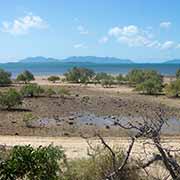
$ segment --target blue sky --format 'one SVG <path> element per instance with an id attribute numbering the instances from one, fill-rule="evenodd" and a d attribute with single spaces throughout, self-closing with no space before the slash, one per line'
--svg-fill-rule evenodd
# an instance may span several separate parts
<path id="1" fill-rule="evenodd" d="M 42 56 L 58 58 L 62 58 L 70 56 L 85 56 L 89 55 L 98 56 L 110 56 L 122 58 L 132 59 L 138 62 L 156 62 L 168 59 L 180 58 L 180 6 L 180 0 L 37 0 L 32 0 L 28 1 L 22 0 L 0 0 L 0 62 L 12 61 L 31 56 Z"/>

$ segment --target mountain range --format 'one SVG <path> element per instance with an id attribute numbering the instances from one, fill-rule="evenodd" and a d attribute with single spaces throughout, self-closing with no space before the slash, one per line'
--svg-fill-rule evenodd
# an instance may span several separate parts
<path id="1" fill-rule="evenodd" d="M 59 62 L 68 63 L 88 63 L 105 64 L 129 64 L 136 63 L 131 60 L 127 59 L 123 59 L 112 57 L 105 57 L 87 56 L 72 56 L 64 59 L 48 58 L 42 56 L 39 56 L 35 57 L 30 57 L 23 59 L 18 62 L 23 63 L 55 63 Z M 169 60 L 162 63 L 166 64 L 180 64 L 180 59 L 172 59 L 174 60 Z"/>
<path id="2" fill-rule="evenodd" d="M 113 63 L 128 64 L 133 63 L 133 61 L 126 59 L 122 59 L 111 57 L 104 57 L 88 56 L 75 56 L 69 57 L 65 59 L 45 58 L 47 57 L 38 56 L 36 57 L 29 57 L 19 61 L 19 62 L 24 63 L 42 63 L 59 62 L 76 63 L 107 63 Z"/>

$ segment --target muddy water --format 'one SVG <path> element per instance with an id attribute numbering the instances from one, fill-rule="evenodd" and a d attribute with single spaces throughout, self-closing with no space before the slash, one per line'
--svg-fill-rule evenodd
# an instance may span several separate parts
<path id="1" fill-rule="evenodd" d="M 85 125 L 93 125 L 100 128 L 106 126 L 112 127 L 114 126 L 114 122 L 118 120 L 121 124 L 127 124 L 127 122 L 135 123 L 136 121 L 141 122 L 143 118 L 139 117 L 134 117 L 132 118 L 124 116 L 123 117 L 113 116 L 95 116 L 97 115 L 90 113 L 86 112 L 84 113 L 72 113 L 72 115 L 68 117 L 62 117 L 64 118 L 59 117 L 55 119 L 44 118 L 32 121 L 30 125 L 30 126 L 35 128 L 38 127 L 42 127 L 40 128 L 47 127 L 53 127 L 57 126 L 62 123 L 66 122 L 71 123 L 78 126 Z M 180 120 L 174 118 L 170 118 L 164 125 L 162 129 L 162 134 L 171 135 L 175 135 L 180 134 Z"/>

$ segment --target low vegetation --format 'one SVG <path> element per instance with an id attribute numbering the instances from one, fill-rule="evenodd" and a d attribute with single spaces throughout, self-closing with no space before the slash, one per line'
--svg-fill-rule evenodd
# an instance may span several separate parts
<path id="1" fill-rule="evenodd" d="M 50 81 L 54 83 L 57 81 L 59 81 L 61 79 L 57 76 L 50 76 L 49 78 L 48 76 L 48 81 Z"/>
<path id="2" fill-rule="evenodd" d="M 75 67 L 71 69 L 66 73 L 64 75 L 67 81 L 68 81 L 76 83 L 88 83 L 95 74 L 93 70 L 85 68 L 79 68 Z"/>
<path id="3" fill-rule="evenodd" d="M 61 173 L 61 169 L 60 162 L 64 160 L 64 154 L 63 150 L 57 147 L 54 147 L 50 145 L 51 146 L 45 147 L 41 146 L 37 148 L 34 148 L 30 146 L 15 146 L 8 154 L 8 156 L 1 158 L 0 165 L 0 179 L 9 180 L 22 179 L 35 180 L 41 180 L 45 179 L 52 180 L 57 180 L 62 177 Z"/>
<path id="4" fill-rule="evenodd" d="M 9 110 L 15 107 L 17 107 L 21 105 L 22 103 L 22 97 L 20 93 L 14 89 L 10 88 L 12 89 L 8 89 L 10 90 L 4 92 L 0 92 L 0 104 L 1 108 Z"/>
<path id="5" fill-rule="evenodd" d="M 0 86 L 6 86 L 11 84 L 11 73 L 4 71 L 6 70 L 0 69 Z"/>
<path id="6" fill-rule="evenodd" d="M 34 75 L 29 71 L 27 70 L 23 72 L 17 76 L 16 80 L 20 82 L 24 82 L 26 84 L 30 82 L 31 81 L 35 80 Z"/>
<path id="7" fill-rule="evenodd" d="M 174 81 L 169 83 L 170 84 L 167 84 L 165 88 L 165 92 L 168 97 L 178 97 L 180 94 L 180 79 L 178 79 Z"/>
<path id="8" fill-rule="evenodd" d="M 40 86 L 36 84 L 28 84 L 24 86 L 23 86 L 20 91 L 23 97 L 37 97 L 43 94 L 44 93 L 44 89 Z"/>

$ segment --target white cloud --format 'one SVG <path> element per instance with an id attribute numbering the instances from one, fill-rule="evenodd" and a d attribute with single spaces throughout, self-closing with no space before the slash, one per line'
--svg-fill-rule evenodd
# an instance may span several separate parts
<path id="1" fill-rule="evenodd" d="M 78 30 L 80 34 L 86 35 L 90 33 L 88 31 L 84 26 L 80 25 L 77 27 L 77 31 Z"/>
<path id="2" fill-rule="evenodd" d="M 165 50 L 170 49 L 175 47 L 175 42 L 171 41 L 167 41 L 163 43 L 162 43 L 160 47 L 161 47 L 161 49 Z"/>
<path id="3" fill-rule="evenodd" d="M 28 33 L 30 29 L 43 29 L 48 27 L 47 23 L 39 16 L 35 16 L 31 13 L 27 15 L 26 16 L 15 19 L 13 22 L 9 22 L 5 21 L 2 23 L 2 29 L 0 29 L 4 32 L 11 33 L 9 34 L 16 35 L 26 34 Z"/>
<path id="4" fill-rule="evenodd" d="M 102 37 L 99 41 L 100 44 L 104 44 L 108 42 L 109 38 L 107 36 L 103 36 L 105 37 Z"/>
<path id="5" fill-rule="evenodd" d="M 119 42 L 127 45 L 131 47 L 142 47 L 153 48 L 157 48 L 163 50 L 165 50 L 175 48 L 180 48 L 180 43 L 178 46 L 174 41 L 170 41 L 160 42 L 159 40 L 155 39 L 153 34 L 150 32 L 152 32 L 152 28 L 151 30 L 147 30 L 147 27 L 145 30 L 140 28 L 139 27 L 134 25 L 129 25 L 131 26 L 117 27 L 117 26 L 110 29 L 108 32 L 109 37 L 113 37 Z M 161 25 L 165 27 L 172 25 L 171 24 L 170 22 L 169 22 L 165 22 Z"/>
<path id="6" fill-rule="evenodd" d="M 110 29 L 108 34 L 111 36 L 113 36 L 117 37 L 121 35 L 127 36 L 131 36 L 135 35 L 139 33 L 139 29 L 138 27 L 133 25 L 128 25 L 130 26 L 125 26 L 121 28 L 119 27 L 114 27 L 111 29 Z"/>
<path id="7" fill-rule="evenodd" d="M 169 28 L 170 27 L 172 23 L 170 22 L 161 22 L 160 25 L 161 28 Z"/>
<path id="8" fill-rule="evenodd" d="M 84 43 L 79 43 L 77 45 L 76 43 L 73 47 L 76 49 L 81 48 L 86 48 L 88 47 L 83 44 Z"/>
<path id="9" fill-rule="evenodd" d="M 120 42 L 126 44 L 131 47 L 142 46 L 149 46 L 151 44 L 152 47 L 152 42 L 151 38 L 153 37 L 151 33 L 148 32 L 150 31 L 141 30 L 138 26 L 132 25 L 128 25 L 130 26 L 118 27 L 114 27 L 109 30 L 108 35 L 112 37 L 115 37 L 119 43 Z"/>

